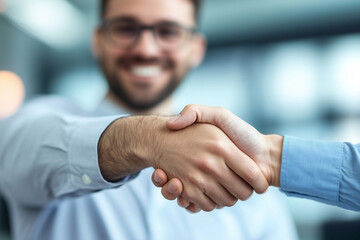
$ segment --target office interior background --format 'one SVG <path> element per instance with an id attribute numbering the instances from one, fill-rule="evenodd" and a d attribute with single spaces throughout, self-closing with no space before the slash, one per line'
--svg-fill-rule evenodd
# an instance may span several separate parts
<path id="1" fill-rule="evenodd" d="M 318 139 L 346 141 L 360 143 L 360 0 L 354 0 L 205 0 L 200 22 L 200 29 L 208 40 L 208 53 L 202 65 L 190 74 L 176 93 L 175 101 L 178 112 L 187 104 L 193 103 L 226 107 L 256 127 L 263 133 L 273 133 Z M 104 96 L 107 90 L 106 83 L 91 52 L 91 39 L 92 31 L 99 22 L 98 0 L 0 0 L 0 69 L 14 72 L 20 76 L 25 84 L 27 101 L 44 94 L 56 94 L 70 98 L 87 109 L 93 108 Z M 282 195 L 294 219 L 301 239 L 313 240 L 328 239 L 360 239 L 360 214 L 335 207 L 325 205 L 308 200 L 291 198 Z M 8 215 L 3 201 L 1 201 L 0 216 L 0 239 L 10 239 Z"/>

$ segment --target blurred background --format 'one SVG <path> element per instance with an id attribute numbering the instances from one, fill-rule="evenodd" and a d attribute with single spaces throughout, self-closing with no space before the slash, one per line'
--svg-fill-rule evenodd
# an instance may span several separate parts
<path id="1" fill-rule="evenodd" d="M 192 73 L 176 93 L 176 105 L 179 111 L 187 104 L 194 103 L 226 107 L 259 129 L 262 133 L 275 133 L 310 138 L 356 142 L 360 142 L 360 0 L 355 0 L 205 0 L 201 20 L 201 30 L 208 39 L 208 54 L 203 64 Z M 0 70 L 13 71 L 24 80 L 28 100 L 42 94 L 56 94 L 72 98 L 85 108 L 92 109 L 103 97 L 107 90 L 106 84 L 91 53 L 91 34 L 98 21 L 98 0 L 0 0 Z M 360 239 L 360 214 L 335 207 L 323 205 L 307 200 L 284 197 L 297 224 L 300 239 L 318 240 L 325 239 Z M 8 217 L 4 201 L 0 201 L 0 239 L 10 239 Z"/>

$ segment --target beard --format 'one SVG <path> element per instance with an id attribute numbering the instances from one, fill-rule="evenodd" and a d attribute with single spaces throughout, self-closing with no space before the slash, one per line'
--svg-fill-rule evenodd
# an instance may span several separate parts
<path id="1" fill-rule="evenodd" d="M 171 95 L 180 84 L 188 72 L 188 68 L 184 69 L 181 73 L 177 73 L 173 72 L 166 86 L 155 96 L 150 99 L 144 100 L 139 100 L 135 99 L 123 84 L 123 80 L 114 72 L 109 71 L 106 67 L 105 61 L 102 59 L 100 59 L 100 65 L 109 85 L 110 91 L 120 100 L 128 107 L 134 110 L 139 111 L 145 111 L 150 109 L 154 107 L 162 102 Z M 159 64 L 169 69 L 174 69 L 174 63 L 169 60 L 164 60 L 153 58 L 147 59 L 140 57 L 122 57 L 117 60 L 116 65 L 118 67 L 128 66 L 133 63 L 142 64 Z M 138 86 L 145 88 L 148 86 L 144 85 L 145 86 Z"/>

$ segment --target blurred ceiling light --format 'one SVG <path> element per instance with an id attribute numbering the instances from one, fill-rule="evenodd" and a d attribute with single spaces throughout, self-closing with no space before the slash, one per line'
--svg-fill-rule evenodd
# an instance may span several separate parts
<path id="1" fill-rule="evenodd" d="M 21 105 L 23 101 L 25 93 L 24 86 L 20 78 L 15 74 L 11 72 L 4 71 L 0 71 L 0 119 L 8 117 L 15 113 Z"/>
<path id="2" fill-rule="evenodd" d="M 315 44 L 308 41 L 301 41 L 297 42 L 292 42 L 285 44 L 276 45 L 269 50 L 267 69 L 264 73 L 265 84 L 268 86 L 263 93 L 266 99 L 265 103 L 267 114 L 273 118 L 280 118 L 287 121 L 296 120 L 307 120 L 317 115 L 319 104 L 317 90 L 317 80 L 319 73 L 318 69 L 319 61 L 319 52 Z"/>
<path id="3" fill-rule="evenodd" d="M 327 78 L 332 85 L 332 95 L 334 103 L 338 108 L 338 110 L 346 114 L 356 114 L 360 112 L 360 66 L 360 34 L 355 34 L 336 39 L 329 47 L 329 53 L 326 57 L 328 66 L 328 74 Z"/>
<path id="4" fill-rule="evenodd" d="M 85 28 L 85 20 L 83 14 L 68 2 L 64 0 L 29 0 L 25 1 L 21 0 L 12 0 L 8 2 L 5 14 L 12 22 L 43 42 L 52 47 L 62 49 L 72 47 L 83 42 L 85 36 L 84 32 Z"/>

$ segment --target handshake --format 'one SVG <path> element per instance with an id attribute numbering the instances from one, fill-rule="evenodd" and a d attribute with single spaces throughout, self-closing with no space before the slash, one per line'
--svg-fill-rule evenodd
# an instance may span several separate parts
<path id="1" fill-rule="evenodd" d="M 163 196 L 169 200 L 177 199 L 179 205 L 191 212 L 195 213 L 201 210 L 209 211 L 226 206 L 233 206 L 239 199 L 244 201 L 249 198 L 254 191 L 260 194 L 265 192 L 270 185 L 280 187 L 280 177 L 283 137 L 276 135 L 264 135 L 229 111 L 223 108 L 211 107 L 196 105 L 188 105 L 180 114 L 166 122 L 167 130 L 174 134 L 173 138 L 163 141 L 157 162 L 152 165 L 155 169 L 152 178 L 154 185 L 161 187 Z"/>

